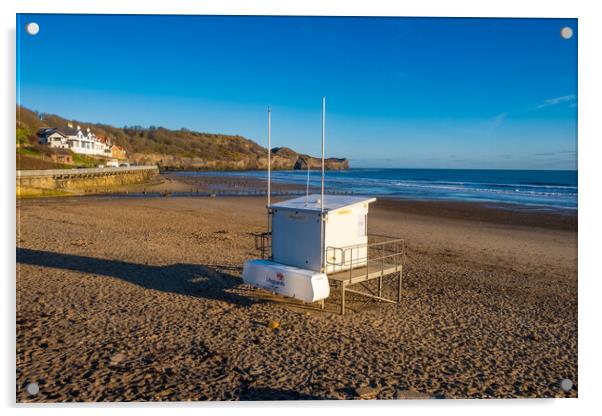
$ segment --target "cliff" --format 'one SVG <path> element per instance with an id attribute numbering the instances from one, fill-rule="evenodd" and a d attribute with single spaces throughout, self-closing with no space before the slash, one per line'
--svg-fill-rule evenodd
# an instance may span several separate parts
<path id="1" fill-rule="evenodd" d="M 219 158 L 209 159 L 201 157 L 144 153 L 137 153 L 130 155 L 130 160 L 137 164 L 154 164 L 166 170 L 266 170 L 268 165 L 267 150 L 262 148 L 263 152 L 258 154 L 254 153 L 231 160 Z M 307 169 L 308 162 L 311 169 L 321 169 L 321 159 L 306 155 L 297 153 L 290 149 L 282 148 L 273 148 L 271 154 L 271 162 L 273 170 L 288 170 Z M 328 170 L 344 170 L 350 168 L 347 159 L 341 158 L 327 158 L 324 166 Z"/>

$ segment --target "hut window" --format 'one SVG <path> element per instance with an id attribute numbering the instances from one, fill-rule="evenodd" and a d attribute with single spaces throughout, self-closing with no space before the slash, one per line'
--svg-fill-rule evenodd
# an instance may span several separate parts
<path id="1" fill-rule="evenodd" d="M 366 235 L 367 231 L 366 230 L 367 219 L 367 215 L 360 215 L 358 216 L 357 229 L 357 235 L 358 237 L 362 237 Z"/>

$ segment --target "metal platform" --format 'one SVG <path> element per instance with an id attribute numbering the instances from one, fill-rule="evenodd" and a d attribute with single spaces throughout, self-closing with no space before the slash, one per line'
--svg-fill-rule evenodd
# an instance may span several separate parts
<path id="1" fill-rule="evenodd" d="M 403 269 L 403 261 L 405 254 L 405 245 L 404 240 L 388 236 L 369 234 L 367 244 L 342 247 L 326 247 L 326 264 L 337 268 L 341 271 L 328 273 L 327 276 L 330 283 L 340 291 L 340 314 L 344 316 L 346 305 L 346 295 L 350 293 L 362 296 L 380 302 L 399 304 L 401 300 Z M 262 258 L 271 259 L 271 232 L 255 234 L 255 243 L 256 249 L 261 250 Z M 394 299 L 388 298 L 383 295 L 383 289 L 385 284 L 391 285 L 391 283 L 396 284 L 395 290 L 396 294 Z M 349 286 L 357 285 L 367 289 L 364 284 L 377 280 L 377 288 L 372 292 L 358 290 Z M 320 308 L 324 308 L 323 300 Z M 359 257 L 357 253 L 363 253 Z"/>
<path id="2" fill-rule="evenodd" d="M 328 275 L 328 279 L 336 285 L 340 291 L 340 314 L 345 315 L 346 299 L 346 294 L 351 293 L 363 296 L 381 302 L 394 303 L 399 304 L 401 300 L 403 261 L 405 250 L 404 240 L 386 236 L 369 234 L 368 243 L 360 246 L 332 247 L 327 247 L 327 263 L 345 269 Z M 393 279 L 396 283 L 396 299 L 387 298 L 383 296 L 383 285 L 386 279 Z M 375 294 L 350 288 L 353 285 L 360 285 L 373 280 L 379 281 Z M 365 253 L 361 256 L 354 258 L 354 253 Z"/>
<path id="3" fill-rule="evenodd" d="M 340 307 L 340 314 L 345 315 L 346 299 L 346 292 L 352 293 L 373 299 L 377 301 L 397 304 L 401 303 L 402 280 L 402 265 L 396 266 L 387 265 L 384 267 L 377 267 L 375 264 L 374 266 L 352 269 L 351 272 L 341 272 L 334 274 L 328 275 L 329 280 L 337 283 L 341 298 Z M 382 289 L 383 287 L 383 280 L 390 276 L 397 280 L 397 299 L 394 300 L 383 297 Z M 364 283 L 378 278 L 378 290 L 377 294 L 366 292 L 348 288 L 349 286 Z"/>
<path id="4" fill-rule="evenodd" d="M 349 285 L 371 280 L 379 277 L 400 272 L 402 265 L 385 264 L 379 265 L 373 264 L 368 267 L 355 268 L 347 271 L 343 271 L 331 274 L 328 275 L 329 280 L 340 282 L 344 282 Z"/>
<path id="5" fill-rule="evenodd" d="M 339 280 L 342 276 L 328 276 L 329 280 L 337 282 L 338 288 L 340 292 L 341 301 L 340 302 L 340 314 L 344 316 L 346 305 L 346 294 L 351 293 L 373 299 L 376 301 L 397 304 L 401 303 L 402 285 L 402 267 L 397 268 L 390 268 L 383 271 L 379 270 L 368 274 L 363 274 L 351 280 L 347 279 L 343 279 Z M 391 277 L 397 281 L 397 296 L 395 300 L 384 297 L 382 292 L 384 278 Z M 374 279 L 378 279 L 378 290 L 377 294 L 367 292 L 349 288 L 349 286 L 369 281 Z"/>

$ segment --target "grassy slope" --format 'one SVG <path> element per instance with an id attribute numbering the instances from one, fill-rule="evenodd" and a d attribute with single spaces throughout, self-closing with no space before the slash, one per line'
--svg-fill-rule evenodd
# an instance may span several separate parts
<path id="1" fill-rule="evenodd" d="M 180 169 L 192 166 L 203 166 L 228 169 L 250 169 L 261 168 L 265 163 L 267 149 L 250 140 L 238 135 L 215 134 L 191 131 L 186 129 L 172 130 L 161 127 L 154 127 L 144 128 L 137 126 L 119 128 L 104 124 L 87 123 L 65 119 L 59 116 L 46 114 L 41 121 L 38 114 L 24 107 L 17 107 L 17 123 L 18 135 L 17 142 L 24 142 L 23 135 L 28 136 L 32 145 L 37 141 L 35 135 L 38 129 L 44 127 L 56 127 L 65 126 L 68 122 L 91 128 L 95 134 L 108 137 L 115 143 L 125 148 L 129 155 L 145 155 L 154 156 L 148 162 L 156 163 L 165 168 L 175 168 Z M 297 154 L 292 150 L 290 155 L 280 158 L 282 165 L 276 167 L 292 169 L 297 159 Z"/>
<path id="2" fill-rule="evenodd" d="M 152 153 L 190 157 L 201 156 L 214 160 L 242 160 L 250 154 L 264 155 L 265 149 L 256 143 L 241 136 L 233 136 L 189 131 L 185 129 L 177 130 L 171 130 L 160 127 L 143 128 L 138 126 L 120 128 L 103 124 L 87 123 L 76 121 L 68 120 L 56 115 L 45 115 L 42 121 L 35 112 L 20 106 L 17 110 L 18 125 L 28 129 L 31 134 L 35 134 L 40 127 L 55 127 L 64 126 L 69 122 L 83 126 L 90 126 L 97 135 L 103 135 L 109 137 L 117 144 L 124 147 L 128 153 Z"/>

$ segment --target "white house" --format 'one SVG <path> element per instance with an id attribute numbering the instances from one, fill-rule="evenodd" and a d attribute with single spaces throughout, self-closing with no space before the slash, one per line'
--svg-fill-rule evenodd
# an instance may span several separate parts
<path id="1" fill-rule="evenodd" d="M 70 122 L 66 127 L 58 128 L 43 128 L 38 131 L 39 143 L 48 145 L 55 148 L 69 149 L 75 153 L 97 156 L 111 157 L 111 144 L 109 140 L 101 139 L 96 136 L 88 127 L 84 132 L 79 125 L 75 129 Z"/>
<path id="2" fill-rule="evenodd" d="M 39 139 L 39 143 L 49 145 L 50 147 L 57 148 L 69 149 L 68 137 L 65 133 L 58 129 L 54 128 L 44 128 L 39 130 L 37 134 Z"/>

